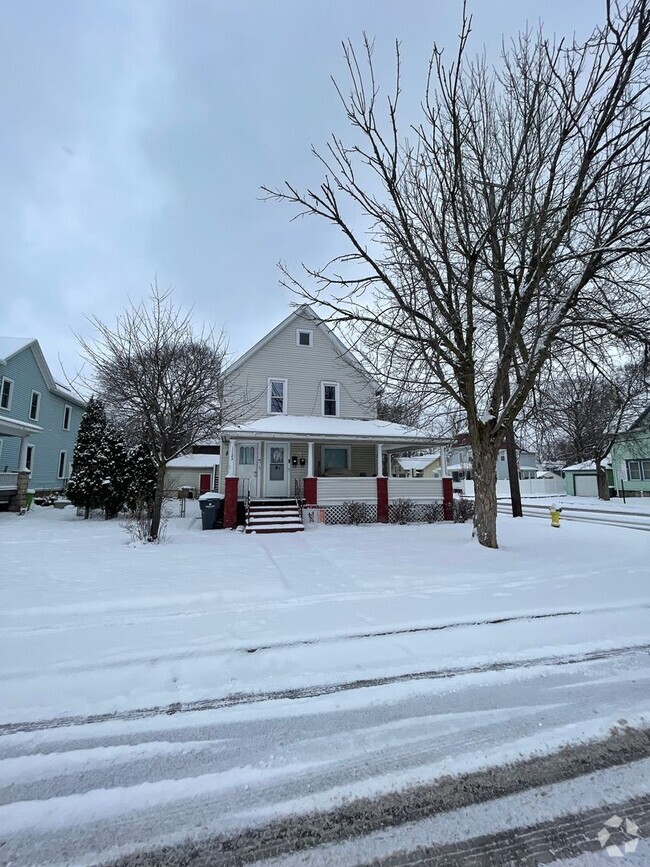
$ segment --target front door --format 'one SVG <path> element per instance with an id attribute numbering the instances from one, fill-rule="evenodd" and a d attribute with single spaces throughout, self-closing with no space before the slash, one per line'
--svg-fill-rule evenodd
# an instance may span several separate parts
<path id="1" fill-rule="evenodd" d="M 239 443 L 237 447 L 237 457 L 239 484 L 239 496 L 246 497 L 249 493 L 251 497 L 258 497 L 258 445 L 255 443 Z"/>
<path id="2" fill-rule="evenodd" d="M 278 443 L 272 442 L 265 445 L 265 497 L 282 498 L 289 496 L 289 445 L 285 443 Z"/>

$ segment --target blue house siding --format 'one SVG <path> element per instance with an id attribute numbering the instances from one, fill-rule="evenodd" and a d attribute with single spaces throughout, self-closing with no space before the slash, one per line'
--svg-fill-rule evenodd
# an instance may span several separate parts
<path id="1" fill-rule="evenodd" d="M 69 478 L 69 470 L 79 425 L 84 409 L 76 400 L 68 399 L 50 391 L 42 373 L 31 346 L 27 347 L 8 359 L 6 364 L 0 364 L 0 382 L 3 377 L 13 380 L 13 392 L 9 409 L 0 409 L 0 416 L 39 425 L 43 430 L 30 436 L 29 444 L 34 446 L 30 482 L 30 487 L 36 490 L 56 490 L 63 487 L 64 481 L 58 477 L 60 453 L 66 450 L 65 478 Z M 0 470 L 14 471 L 18 469 L 20 442 L 18 437 L 0 437 Z M 40 391 L 40 403 L 38 417 L 35 421 L 29 417 L 32 391 Z M 66 405 L 70 407 L 70 430 L 64 430 L 64 413 Z"/>

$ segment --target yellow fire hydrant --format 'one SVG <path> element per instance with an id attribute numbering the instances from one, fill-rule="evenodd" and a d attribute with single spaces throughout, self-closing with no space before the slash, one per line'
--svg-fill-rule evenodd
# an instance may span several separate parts
<path id="1" fill-rule="evenodd" d="M 555 504 L 552 504 L 549 508 L 551 520 L 551 526 L 556 528 L 560 528 L 560 517 L 562 509 Z"/>

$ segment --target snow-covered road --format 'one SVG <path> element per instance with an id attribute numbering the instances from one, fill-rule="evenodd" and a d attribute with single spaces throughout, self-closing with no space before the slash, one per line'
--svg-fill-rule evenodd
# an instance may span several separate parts
<path id="1" fill-rule="evenodd" d="M 231 835 L 279 817 L 325 809 L 359 797 L 376 795 L 555 749 L 567 743 L 605 735 L 615 724 L 643 725 L 647 719 L 650 678 L 647 653 L 636 651 L 608 659 L 562 666 L 542 666 L 460 676 L 439 681 L 414 681 L 291 701 L 273 701 L 207 711 L 101 723 L 9 735 L 0 738 L 0 838 L 6 841 L 1 854 L 19 864 L 90 864 L 132 851 L 216 834 Z M 606 804 L 621 793 L 604 790 L 600 801 Z"/>
<path id="2" fill-rule="evenodd" d="M 168 543 L 158 546 L 130 546 L 116 522 L 78 520 L 72 511 L 36 510 L 24 518 L 0 514 L 0 557 L 4 568 L 0 599 L 0 855 L 16 864 L 89 864 L 133 850 L 267 823 L 273 817 L 323 809 L 366 794 L 372 796 L 604 735 L 615 725 L 645 725 L 649 710 L 650 534 L 612 527 L 573 524 L 556 531 L 540 520 L 499 518 L 501 549 L 488 552 L 470 539 L 470 525 L 326 527 L 295 536 L 253 537 L 227 531 L 202 534 L 193 518 L 171 520 Z"/>

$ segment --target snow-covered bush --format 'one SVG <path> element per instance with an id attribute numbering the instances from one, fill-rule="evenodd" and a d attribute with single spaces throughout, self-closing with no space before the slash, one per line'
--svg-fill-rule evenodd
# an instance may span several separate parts
<path id="1" fill-rule="evenodd" d="M 474 501 L 462 498 L 453 500 L 453 521 L 456 523 L 464 523 L 473 517 L 474 513 Z"/>
<path id="2" fill-rule="evenodd" d="M 352 500 L 348 500 L 343 503 L 347 518 L 346 523 L 357 525 L 368 522 L 368 508 L 366 503 Z"/>
<path id="3" fill-rule="evenodd" d="M 427 503 L 422 506 L 422 513 L 424 521 L 428 523 L 432 523 L 444 520 L 444 508 L 442 503 L 438 502 Z"/>
<path id="4" fill-rule="evenodd" d="M 389 519 L 392 523 L 405 524 L 412 522 L 414 519 L 414 501 L 408 498 L 399 498 L 391 503 L 389 509 Z"/>

